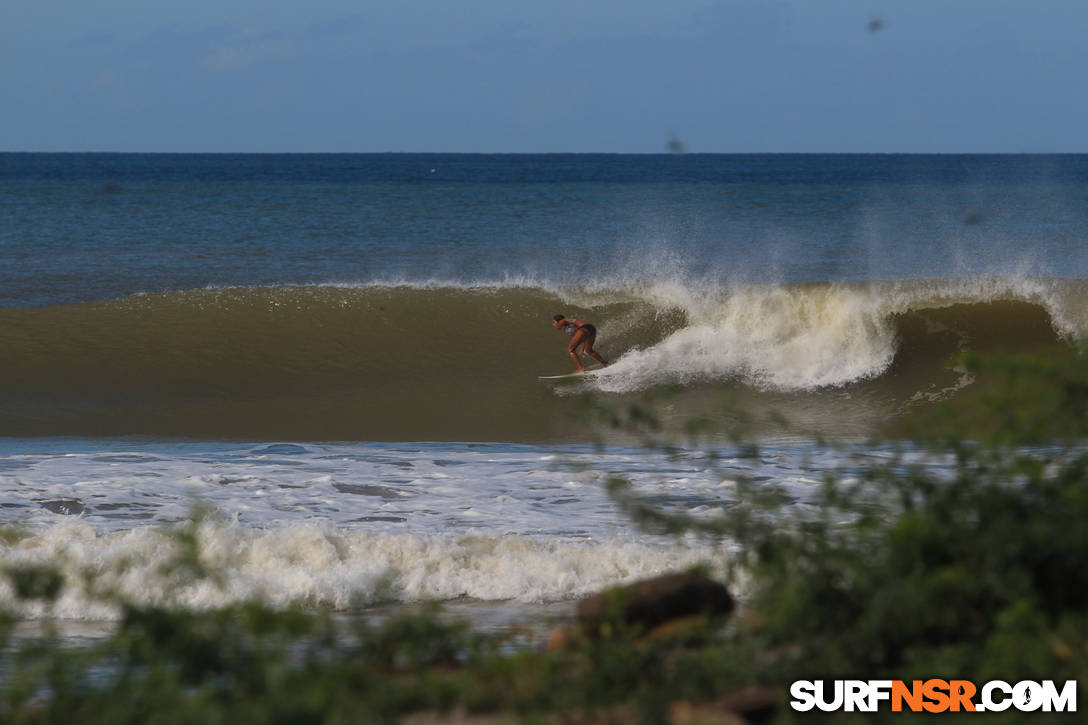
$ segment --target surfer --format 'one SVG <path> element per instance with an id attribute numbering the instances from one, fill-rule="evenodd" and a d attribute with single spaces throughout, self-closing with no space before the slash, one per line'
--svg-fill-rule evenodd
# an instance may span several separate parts
<path id="1" fill-rule="evenodd" d="M 592 348 L 596 335 L 596 330 L 595 326 L 587 322 L 567 317 L 562 314 L 556 314 L 553 319 L 553 327 L 567 333 L 571 338 L 568 348 L 568 353 L 577 366 L 577 373 L 584 373 L 585 369 L 578 355 L 578 348 L 581 347 L 582 353 L 587 354 L 599 361 L 603 367 L 607 367 L 609 363 Z"/>

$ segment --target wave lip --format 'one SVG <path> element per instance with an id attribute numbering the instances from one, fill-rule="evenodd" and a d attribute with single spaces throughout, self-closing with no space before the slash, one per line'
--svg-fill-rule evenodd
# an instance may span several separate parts
<path id="1" fill-rule="evenodd" d="M 757 387 L 781 390 L 799 390 L 841 385 L 875 376 L 887 369 L 895 353 L 894 329 L 873 293 L 834 285 L 818 288 L 778 287 L 748 287 L 725 290 L 700 303 L 698 307 L 685 309 L 689 323 L 655 345 L 627 352 L 616 369 L 598 377 L 600 390 L 615 392 L 642 389 L 663 381 L 686 383 L 737 378 Z"/>
<path id="2" fill-rule="evenodd" d="M 684 290 L 679 296 L 673 289 L 651 289 L 648 295 L 659 306 L 677 305 L 685 313 L 686 323 L 654 345 L 626 352 L 619 364 L 592 377 L 592 385 L 603 392 L 626 392 L 643 389 L 664 381 L 686 384 L 733 379 L 767 391 L 808 391 L 845 386 L 885 375 L 897 358 L 909 358 L 929 343 L 919 338 L 944 333 L 955 335 L 963 346 L 991 343 L 979 335 L 1000 336 L 1002 316 L 1024 317 L 1028 307 L 1038 310 L 1032 321 L 1036 328 L 1025 337 L 1079 339 L 1088 335 L 1088 316 L 1084 312 L 1088 289 L 1083 281 L 989 278 L 952 279 L 717 288 L 697 297 Z M 949 308 L 959 308 L 960 314 L 948 315 Z"/>

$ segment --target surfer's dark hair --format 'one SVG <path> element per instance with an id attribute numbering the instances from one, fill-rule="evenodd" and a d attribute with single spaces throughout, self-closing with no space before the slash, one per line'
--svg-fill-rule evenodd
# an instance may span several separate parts
<path id="1" fill-rule="evenodd" d="M 566 318 L 566 316 L 562 314 L 558 314 L 553 317 L 554 322 L 555 321 L 560 321 Z"/>

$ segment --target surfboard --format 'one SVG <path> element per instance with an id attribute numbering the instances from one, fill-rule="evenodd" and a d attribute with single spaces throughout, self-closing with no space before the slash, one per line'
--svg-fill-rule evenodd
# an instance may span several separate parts
<path id="1" fill-rule="evenodd" d="M 584 372 L 580 373 L 577 372 L 560 375 L 544 376 L 538 376 L 538 379 L 543 380 L 554 380 L 575 379 L 587 376 L 591 376 L 604 370 L 604 368 L 599 366 L 597 367 L 588 369 Z"/>

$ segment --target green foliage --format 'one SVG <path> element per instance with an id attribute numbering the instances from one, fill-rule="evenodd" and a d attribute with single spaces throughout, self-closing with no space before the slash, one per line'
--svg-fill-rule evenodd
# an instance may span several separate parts
<path id="1" fill-rule="evenodd" d="M 11 583 L 18 598 L 25 600 L 43 600 L 51 604 L 59 595 L 64 583 L 64 577 L 54 566 L 42 565 L 23 564 L 4 567 L 3 573 Z"/>
<path id="2" fill-rule="evenodd" d="M 921 411 L 890 428 L 890 434 L 917 440 L 941 449 L 954 448 L 970 438 L 1000 450 L 1034 444 L 1072 444 L 1083 438 L 1088 430 L 1088 367 L 1083 350 L 1061 348 L 1046 357 L 1019 356 L 998 357 L 964 353 L 951 363 L 974 377 L 976 381 L 964 394 L 935 408 Z"/>

